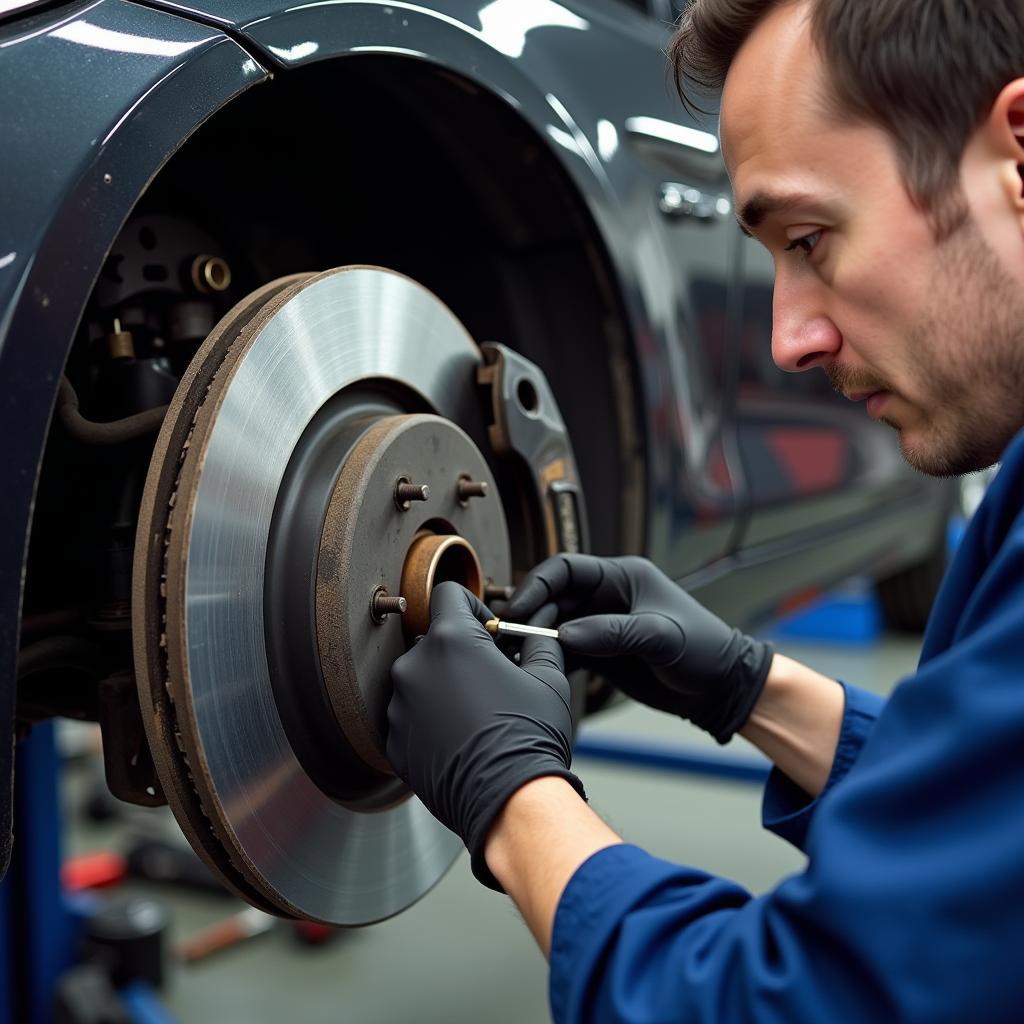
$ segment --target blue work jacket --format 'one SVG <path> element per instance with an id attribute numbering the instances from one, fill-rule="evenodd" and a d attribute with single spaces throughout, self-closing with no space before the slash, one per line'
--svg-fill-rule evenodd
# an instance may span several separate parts
<path id="1" fill-rule="evenodd" d="M 929 623 L 917 672 L 899 684 L 887 701 L 847 685 L 845 715 L 831 774 L 823 793 L 813 800 L 776 769 L 765 786 L 763 824 L 807 852 L 808 868 L 757 898 L 729 880 L 653 857 L 632 845 L 613 846 L 590 857 L 571 878 L 557 908 L 550 961 L 550 999 L 555 1022 L 826 1024 L 913 1022 L 964 1024 L 1024 1023 L 1024 434 L 1016 436 L 947 573 Z"/>

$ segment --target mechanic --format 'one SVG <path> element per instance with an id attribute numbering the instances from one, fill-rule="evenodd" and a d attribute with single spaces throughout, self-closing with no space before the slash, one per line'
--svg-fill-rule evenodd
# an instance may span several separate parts
<path id="1" fill-rule="evenodd" d="M 550 1000 L 556 1021 L 731 1022 L 1021 1021 L 1024 1017 L 1024 478 L 1024 56 L 1024 4 L 1015 0 L 695 0 L 682 19 L 670 52 L 681 90 L 722 86 L 720 131 L 741 227 L 770 249 L 776 263 L 772 356 L 783 371 L 823 370 L 837 389 L 896 430 L 905 458 L 924 473 L 953 476 L 1003 462 L 949 569 L 926 632 L 919 668 L 886 701 L 821 675 L 724 624 L 643 559 L 558 555 L 528 574 L 506 610 L 509 620 L 561 623 L 559 641 L 530 639 L 517 666 L 499 651 L 481 624 L 489 612 L 454 583 L 437 588 L 428 635 L 394 665 L 388 751 L 394 765 L 440 820 L 464 837 L 478 879 L 511 895 L 550 962 Z M 574 658 L 631 658 L 628 695 L 697 724 L 723 743 L 739 731 L 775 762 L 764 796 L 763 824 L 807 852 L 808 868 L 757 899 L 727 879 L 658 859 L 623 841 L 588 808 L 580 780 L 570 771 L 571 723 L 561 649 Z"/>

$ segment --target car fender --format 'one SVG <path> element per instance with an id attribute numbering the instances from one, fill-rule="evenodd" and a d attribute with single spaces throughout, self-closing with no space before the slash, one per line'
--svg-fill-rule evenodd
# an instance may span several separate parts
<path id="1" fill-rule="evenodd" d="M 200 123 L 244 89 L 266 78 L 268 71 L 226 34 L 174 15 L 115 0 L 93 0 L 0 26 L 0 95 L 6 96 L 0 178 L 4 183 L 4 213 L 0 228 L 0 432 L 3 441 L 3 499 L 0 503 L 0 737 L 11 737 L 24 568 L 34 494 L 57 387 L 81 313 L 109 248 L 136 201 L 159 168 Z M 0 875 L 9 861 L 9 792 L 0 796 Z M 11 779 L 11 744 L 0 739 L 0 786 Z"/>

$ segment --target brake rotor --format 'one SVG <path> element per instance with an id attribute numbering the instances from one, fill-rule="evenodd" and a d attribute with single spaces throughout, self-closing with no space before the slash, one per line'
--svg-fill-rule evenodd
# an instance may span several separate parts
<path id="1" fill-rule="evenodd" d="M 511 579 L 510 540 L 496 482 L 474 439 L 457 426 L 479 418 L 475 384 L 481 352 L 452 313 L 428 291 L 398 274 L 375 268 L 355 267 L 274 281 L 234 308 L 207 339 L 181 383 L 160 433 L 146 485 L 136 545 L 133 604 L 136 672 L 147 735 L 162 786 L 181 827 L 203 859 L 228 887 L 254 904 L 277 913 L 346 925 L 364 924 L 396 914 L 424 894 L 449 867 L 462 846 L 393 775 L 383 750 L 391 663 L 413 640 L 435 581 L 453 577 L 481 593 L 486 579 L 506 584 Z M 396 484 L 420 485 L 419 500 L 399 500 Z M 386 611 L 388 598 L 405 598 L 409 619 Z"/>

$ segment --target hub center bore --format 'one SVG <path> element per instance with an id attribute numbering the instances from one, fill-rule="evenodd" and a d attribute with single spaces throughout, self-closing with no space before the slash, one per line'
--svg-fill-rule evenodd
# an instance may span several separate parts
<path id="1" fill-rule="evenodd" d="M 456 535 L 440 535 L 425 532 L 416 538 L 410 548 L 403 570 L 401 588 L 408 605 L 402 621 L 406 637 L 412 639 L 426 632 L 429 625 L 431 595 L 435 586 L 444 581 L 454 581 L 464 586 L 482 600 L 484 588 L 482 567 L 473 546 L 463 537 Z"/>

